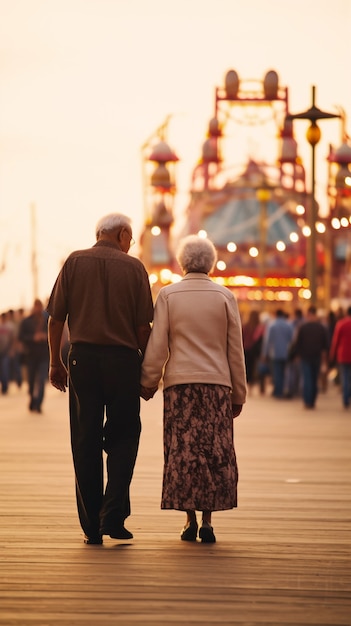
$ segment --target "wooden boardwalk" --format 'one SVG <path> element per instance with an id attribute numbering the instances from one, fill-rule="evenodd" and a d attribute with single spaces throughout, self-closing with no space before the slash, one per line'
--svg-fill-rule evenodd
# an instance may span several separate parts
<path id="1" fill-rule="evenodd" d="M 143 433 L 132 489 L 132 514 L 126 525 L 134 532 L 134 540 L 128 543 L 105 538 L 104 546 L 85 546 L 77 519 L 69 441 L 67 397 L 48 386 L 42 415 L 28 413 L 26 391 L 11 387 L 9 395 L 0 398 L 0 624 L 5 626 L 68 626 L 147 625 L 154 626 L 235 624 L 243 626 L 273 625 L 328 626 L 351 625 L 351 555 L 350 544 L 351 496 L 351 411 L 342 410 L 338 387 L 332 387 L 318 399 L 316 411 L 304 411 L 300 400 L 275 401 L 268 396 L 253 395 L 235 422 L 235 436 L 240 476 L 238 509 L 214 514 L 213 521 L 217 538 L 217 544 L 185 543 L 178 538 L 184 520 L 182 512 L 160 511 L 162 464 L 162 395 L 159 391 L 154 400 L 142 404 Z"/>

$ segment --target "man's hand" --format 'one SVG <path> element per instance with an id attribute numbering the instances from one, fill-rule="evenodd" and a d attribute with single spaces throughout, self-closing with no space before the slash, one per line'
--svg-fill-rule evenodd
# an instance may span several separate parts
<path id="1" fill-rule="evenodd" d="M 49 374 L 49 378 L 50 382 L 54 387 L 63 392 L 66 392 L 68 373 L 66 368 L 62 362 L 61 364 L 57 365 L 50 365 Z"/>
<path id="2" fill-rule="evenodd" d="M 145 387 L 142 384 L 140 387 L 140 395 L 143 399 L 147 401 L 152 398 L 158 389 L 158 386 L 152 387 L 151 388 Z"/>

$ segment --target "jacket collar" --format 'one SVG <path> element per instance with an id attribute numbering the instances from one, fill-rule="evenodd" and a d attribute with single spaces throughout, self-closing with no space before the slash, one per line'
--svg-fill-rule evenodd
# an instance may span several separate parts
<path id="1" fill-rule="evenodd" d="M 209 274 L 193 272 L 190 272 L 183 276 L 182 280 L 194 280 L 192 279 L 201 280 L 207 280 L 211 281 L 211 278 L 207 275 Z"/>

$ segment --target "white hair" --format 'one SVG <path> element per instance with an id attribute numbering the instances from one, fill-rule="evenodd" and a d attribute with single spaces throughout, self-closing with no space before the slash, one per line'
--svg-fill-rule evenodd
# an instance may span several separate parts
<path id="1" fill-rule="evenodd" d="M 103 217 L 97 222 L 96 227 L 96 237 L 98 238 L 101 233 L 105 232 L 109 232 L 119 228 L 127 227 L 131 227 L 131 219 L 127 216 L 117 213 L 112 213 Z"/>
<path id="2" fill-rule="evenodd" d="M 185 273 L 194 272 L 210 273 L 215 265 L 217 258 L 217 252 L 213 243 L 208 238 L 201 238 L 196 235 L 189 235 L 181 240 L 176 253 L 176 258 L 180 266 Z"/>

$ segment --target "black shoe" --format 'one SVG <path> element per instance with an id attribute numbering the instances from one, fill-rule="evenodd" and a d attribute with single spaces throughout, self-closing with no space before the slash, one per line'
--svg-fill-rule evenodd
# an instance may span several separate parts
<path id="1" fill-rule="evenodd" d="M 182 533 L 181 534 L 181 540 L 186 541 L 196 541 L 198 529 L 198 526 L 197 522 L 188 522 L 183 529 Z"/>
<path id="2" fill-rule="evenodd" d="M 121 526 L 115 527 L 114 528 L 102 527 L 100 530 L 101 535 L 109 535 L 111 538 L 116 539 L 131 539 L 133 538 L 133 534 L 122 525 Z"/>
<path id="3" fill-rule="evenodd" d="M 205 543 L 214 543 L 216 542 L 216 538 L 213 531 L 213 527 L 207 522 L 203 522 L 199 532 L 199 536 L 202 542 Z"/>
<path id="4" fill-rule="evenodd" d="M 41 407 L 35 399 L 31 399 L 29 406 L 29 409 L 31 412 L 42 413 L 42 411 Z"/>
<path id="5" fill-rule="evenodd" d="M 94 535 L 92 536 L 84 535 L 84 543 L 88 545 L 100 545 L 103 543 L 103 539 L 101 535 Z"/>

